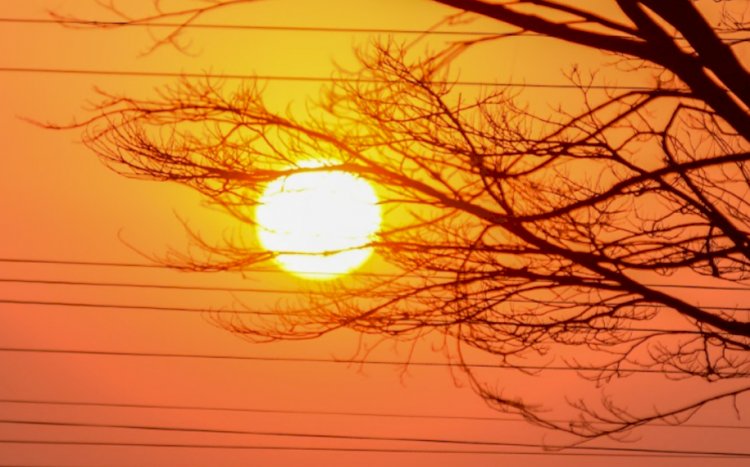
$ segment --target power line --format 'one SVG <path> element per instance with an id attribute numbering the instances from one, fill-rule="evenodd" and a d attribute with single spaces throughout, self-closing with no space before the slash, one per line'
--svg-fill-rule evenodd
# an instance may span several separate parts
<path id="1" fill-rule="evenodd" d="M 126 403 L 77 401 L 15 399 L 0 398 L 0 404 L 53 405 L 64 406 L 141 409 L 166 410 L 212 411 L 221 412 L 297 415 L 334 416 L 356 417 L 389 418 L 474 421 L 487 422 L 512 422 L 527 423 L 524 419 L 497 417 L 437 414 L 401 413 L 350 411 L 332 411 L 310 410 L 276 409 L 245 407 L 224 407 L 156 404 Z M 749 430 L 750 425 L 730 425 L 689 423 L 673 424 L 657 421 L 649 423 L 649 426 L 672 428 L 730 429 Z M 547 421 L 555 423 L 570 423 L 575 421 L 570 419 L 551 419 Z"/>
<path id="2" fill-rule="evenodd" d="M 145 289 L 186 290 L 200 292 L 241 292 L 267 294 L 296 295 L 331 295 L 323 291 L 309 290 L 301 291 L 297 290 L 250 287 L 237 287 L 171 284 L 126 282 L 82 281 L 46 279 L 26 279 L 6 277 L 0 277 L 0 283 L 51 285 L 94 287 L 109 287 Z M 548 300 L 540 301 L 509 298 L 503 303 L 518 303 L 552 305 L 589 305 L 589 303 L 569 300 Z M 735 311 L 750 311 L 748 307 L 710 306 L 702 306 L 701 308 L 708 310 Z M 377 297 L 395 298 L 398 294 L 390 293 L 383 293 Z M 664 305 L 648 305 L 654 308 L 668 308 Z M 742 289 L 749 292 L 750 289 Z"/>
<path id="3" fill-rule="evenodd" d="M 118 282 L 59 280 L 14 278 L 0 278 L 0 283 L 10 283 L 48 285 L 129 288 L 198 291 L 239 292 L 247 293 L 326 296 L 331 294 L 323 291 L 264 288 L 217 286 L 186 285 L 174 284 Z M 513 298 L 502 301 L 506 303 L 517 303 L 551 305 L 590 305 L 590 303 L 565 300 L 549 300 L 539 301 Z M 746 312 L 750 311 L 749 307 L 709 306 L 702 306 L 701 309 L 738 312 L 742 311 Z M 367 297 L 386 298 L 395 298 L 399 295 L 393 293 L 372 293 Z M 654 308 L 668 308 L 666 305 L 648 305 Z M 416 298 L 420 296 L 411 294 L 409 298 Z M 484 300 L 477 297 L 478 302 Z M 749 291 L 750 289 L 743 289 Z"/>
<path id="4" fill-rule="evenodd" d="M 565 450 L 585 452 L 608 452 L 616 455 L 622 453 L 640 453 L 666 455 L 715 456 L 750 457 L 750 452 L 712 451 L 699 451 L 676 449 L 633 448 L 608 446 L 570 446 L 501 441 L 491 441 L 441 438 L 342 434 L 276 431 L 229 429 L 205 428 L 153 425 L 82 422 L 69 422 L 40 420 L 0 419 L 0 424 L 71 427 L 147 430 L 151 431 L 214 434 L 243 435 L 288 438 L 319 439 L 357 441 L 380 441 L 418 443 L 495 447 L 534 448 L 556 450 Z"/>
<path id="5" fill-rule="evenodd" d="M 293 363 L 350 364 L 393 366 L 442 367 L 448 368 L 458 366 L 447 362 L 429 361 L 409 361 L 365 359 L 343 359 L 308 357 L 252 356 L 242 355 L 153 352 L 118 351 L 79 349 L 0 347 L 0 352 L 80 355 L 114 357 L 161 358 L 196 359 L 242 361 L 280 362 Z M 610 370 L 605 367 L 558 366 L 550 365 L 511 365 L 462 362 L 460 366 L 477 369 L 515 369 L 533 371 L 560 371 L 616 373 L 672 374 L 685 376 L 686 372 L 677 370 L 644 368 L 619 368 Z"/>
<path id="6" fill-rule="evenodd" d="M 391 28 L 370 28 L 323 26 L 264 25 L 256 24 L 199 23 L 188 22 L 138 21 L 119 21 L 103 20 L 36 18 L 0 18 L 0 23 L 15 24 L 90 26 L 96 28 L 144 27 L 149 28 L 196 29 L 240 30 L 250 30 L 292 32 L 350 33 L 395 34 L 437 36 L 499 36 L 556 38 L 532 31 L 503 32 L 495 31 L 428 29 Z M 631 36 L 618 34 L 612 34 L 608 37 L 632 38 Z M 747 37 L 739 37 L 735 34 L 731 34 L 732 40 L 743 40 Z M 675 37 L 676 41 L 685 41 L 685 37 Z"/>
<path id="7" fill-rule="evenodd" d="M 7 73 L 26 73 L 106 76 L 131 77 L 189 78 L 241 80 L 282 81 L 293 82 L 331 82 L 354 83 L 389 83 L 390 81 L 381 79 L 310 76 L 234 74 L 230 73 L 225 74 L 213 73 L 152 71 L 138 70 L 122 70 L 55 68 L 27 67 L 0 67 L 0 72 Z M 439 85 L 516 87 L 542 89 L 570 89 L 646 91 L 652 91 L 653 87 L 641 86 L 597 85 L 593 84 L 581 86 L 575 84 L 557 83 L 531 83 L 476 81 L 431 81 L 431 83 Z"/>
<path id="8" fill-rule="evenodd" d="M 395 34 L 443 36 L 490 36 L 504 34 L 497 31 L 465 31 L 430 29 L 376 28 L 340 27 L 308 26 L 275 25 L 241 24 L 200 23 L 186 23 L 151 21 L 147 22 L 137 22 L 77 19 L 27 18 L 0 18 L 0 23 L 13 24 L 65 25 L 80 26 L 88 26 L 104 28 L 135 27 L 143 27 L 191 29 L 248 30 L 292 32 L 352 33 Z M 544 37 L 540 34 L 528 31 L 524 31 L 513 35 Z"/>
<path id="9" fill-rule="evenodd" d="M 165 443 L 122 442 L 108 441 L 81 441 L 10 439 L 0 439 L 0 444 L 39 445 L 76 446 L 138 447 L 165 448 L 214 449 L 285 451 L 318 452 L 352 452 L 418 454 L 511 455 L 546 456 L 596 457 L 675 458 L 747 458 L 747 454 L 736 455 L 731 453 L 710 455 L 676 454 L 649 454 L 578 452 L 574 453 L 541 451 L 467 450 L 433 449 L 398 448 L 329 447 L 231 444 Z"/>
<path id="10" fill-rule="evenodd" d="M 104 303 L 76 302 L 28 300 L 4 299 L 0 298 L 0 304 L 80 308 L 86 308 L 166 312 L 215 314 L 228 313 L 241 315 L 270 316 L 276 317 L 283 316 L 306 317 L 310 315 L 303 312 L 275 312 L 243 309 L 239 310 L 181 307 L 172 307 L 152 305 L 135 305 Z M 585 332 L 615 332 L 636 332 L 684 335 L 707 335 L 705 331 L 685 329 L 625 327 L 615 329 L 611 328 L 582 323 L 528 323 L 508 321 L 500 321 L 488 319 L 480 319 L 476 320 L 459 320 L 464 324 L 471 324 L 475 322 L 490 326 L 511 326 L 519 328 L 549 328 L 557 325 L 564 326 L 569 330 L 581 329 Z M 432 322 L 427 320 L 404 319 L 399 321 L 400 324 L 409 325 L 436 326 L 450 324 L 450 321 L 436 321 Z M 731 333 L 721 332 L 711 332 L 712 335 L 731 335 Z M 374 316 L 369 316 L 368 320 L 375 320 Z"/>
<path id="11" fill-rule="evenodd" d="M 135 305 L 100 303 L 76 302 L 27 300 L 0 299 L 0 303 L 9 304 L 37 306 L 51 306 L 85 308 L 116 309 L 129 310 L 157 311 L 170 312 L 193 313 L 216 313 L 227 312 L 235 314 L 245 314 L 263 316 L 279 316 L 279 313 L 267 311 L 245 310 L 228 310 L 204 308 L 180 307 L 173 307 L 150 305 Z M 296 315 L 302 316 L 300 313 Z"/>
<path id="12" fill-rule="evenodd" d="M 127 262 L 105 261 L 65 260 L 38 258 L 16 258 L 0 257 L 0 263 L 41 264 L 74 266 L 93 267 L 136 268 L 175 270 L 191 270 L 172 267 L 160 264 Z M 663 284 L 651 283 L 642 283 L 646 286 L 661 288 L 680 288 L 700 290 L 735 291 L 750 292 L 750 287 L 744 286 L 715 286 L 667 283 Z M 365 277 L 402 278 L 423 278 L 426 276 L 412 273 L 401 273 L 350 272 L 346 275 Z M 286 274 L 286 272 L 278 269 L 255 267 L 243 272 L 252 273 L 269 273 Z M 449 279 L 454 277 L 437 273 L 428 276 L 433 279 Z M 322 276 L 339 275 L 334 273 L 326 273 L 310 271 L 303 271 L 307 274 L 317 274 Z"/>
<path id="13" fill-rule="evenodd" d="M 256 293 L 289 294 L 297 295 L 306 294 L 321 294 L 322 292 L 311 291 L 307 292 L 302 292 L 298 290 L 286 289 L 261 288 L 245 287 L 211 286 L 150 283 L 113 282 L 93 281 L 54 280 L 10 278 L 0 278 L 0 283 L 10 283 L 71 286 L 102 287 L 131 288 L 161 289 L 172 290 L 197 291 L 238 292 Z"/>
<path id="14" fill-rule="evenodd" d="M 27 258 L 0 258 L 0 263 L 19 263 L 42 264 L 70 265 L 73 266 L 98 266 L 103 267 L 161 269 L 168 269 L 170 270 L 179 269 L 159 264 L 107 261 L 89 261 L 67 260 Z M 356 272 L 349 275 L 381 277 L 401 277 L 402 275 L 396 274 L 380 273 Z M 245 272 L 278 273 L 286 273 L 278 269 L 256 267 Z M 310 271 L 301 271 L 307 274 L 314 274 L 324 276 L 339 275 L 335 273 L 330 273 Z M 412 275 L 403 275 L 403 277 L 415 277 Z"/>

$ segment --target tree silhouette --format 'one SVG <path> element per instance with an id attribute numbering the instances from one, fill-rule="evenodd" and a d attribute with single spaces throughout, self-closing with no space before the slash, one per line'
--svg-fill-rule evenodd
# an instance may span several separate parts
<path id="1" fill-rule="evenodd" d="M 533 0 L 492 3 L 470 0 L 435 0 L 439 3 L 494 19 L 515 28 L 513 33 L 452 44 L 435 54 L 419 55 L 393 41 L 381 41 L 358 51 L 360 69 L 339 72 L 306 114 L 274 112 L 264 104 L 261 84 L 250 80 L 235 88 L 214 79 L 186 80 L 162 89 L 155 99 L 142 99 L 106 94 L 91 117 L 63 128 L 83 128 L 85 143 L 115 170 L 127 176 L 181 183 L 197 190 L 243 222 L 253 224 L 251 209 L 265 183 L 296 172 L 340 170 L 355 173 L 378 187 L 386 217 L 384 228 L 370 246 L 400 271 L 391 275 L 364 275 L 344 281 L 319 284 L 319 290 L 281 308 L 275 316 L 218 315 L 221 326 L 254 340 L 315 338 L 341 328 L 411 340 L 433 331 L 451 338 L 460 357 L 470 348 L 488 352 L 503 366 L 526 372 L 532 365 L 562 364 L 603 385 L 641 371 L 710 382 L 714 392 L 701 396 L 681 395 L 673 405 L 635 414 L 611 398 L 571 400 L 580 417 L 573 422 L 550 421 L 533 401 L 499 392 L 464 365 L 474 388 L 496 409 L 519 414 L 536 423 L 585 437 L 619 434 L 655 420 L 684 421 L 705 404 L 749 392 L 750 308 L 705 306 L 684 290 L 659 287 L 658 276 L 701 277 L 715 286 L 742 286 L 750 277 L 750 114 L 750 76 L 733 49 L 742 45 L 747 23 L 731 2 L 723 2 L 721 21 L 713 26 L 695 3 L 688 0 L 616 0 L 617 12 L 610 17 L 564 2 Z M 573 70 L 568 78 L 581 89 L 582 108 L 538 112 L 529 110 L 511 88 L 490 87 L 471 100 L 457 90 L 448 66 L 463 50 L 484 42 L 530 32 L 614 54 L 618 64 L 651 68 L 654 78 L 652 87 L 597 91 L 583 71 Z M 236 237 L 214 245 L 195 235 L 206 256 L 182 255 L 172 264 L 196 270 L 245 270 L 282 252 L 266 252 Z M 168 34 L 157 38 L 154 47 L 178 43 L 187 26 L 207 12 L 249 1 L 210 1 L 192 10 L 156 13 L 148 18 L 121 17 L 130 24 L 174 17 L 180 21 Z M 304 164 L 312 155 L 324 155 L 324 166 Z"/>

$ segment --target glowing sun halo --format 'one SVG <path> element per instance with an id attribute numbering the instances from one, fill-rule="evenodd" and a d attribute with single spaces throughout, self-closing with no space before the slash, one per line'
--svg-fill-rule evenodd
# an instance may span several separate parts
<path id="1" fill-rule="evenodd" d="M 299 276 L 316 279 L 327 279 L 352 270 L 361 265 L 372 253 L 372 247 L 362 247 L 370 241 L 380 225 L 381 216 L 374 190 L 368 182 L 342 170 L 321 172 L 304 172 L 280 178 L 270 183 L 265 189 L 256 208 L 257 234 L 260 241 L 267 250 L 280 253 L 274 258 L 285 269 Z"/>

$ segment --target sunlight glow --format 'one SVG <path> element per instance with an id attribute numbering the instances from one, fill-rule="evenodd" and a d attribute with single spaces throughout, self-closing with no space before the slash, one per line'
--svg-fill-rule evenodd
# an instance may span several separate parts
<path id="1" fill-rule="evenodd" d="M 256 208 L 257 234 L 260 241 L 267 250 L 280 253 L 275 259 L 287 271 L 308 279 L 330 279 L 359 267 L 372 253 L 372 247 L 362 247 L 370 242 L 380 226 L 381 216 L 374 189 L 368 182 L 350 173 L 341 171 L 305 172 L 283 177 L 272 182 L 265 189 Z"/>

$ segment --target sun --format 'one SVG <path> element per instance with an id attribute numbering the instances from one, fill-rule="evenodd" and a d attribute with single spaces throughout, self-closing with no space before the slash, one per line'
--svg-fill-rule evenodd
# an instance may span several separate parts
<path id="1" fill-rule="evenodd" d="M 348 172 L 336 170 L 303 172 L 279 178 L 268 184 L 261 196 L 255 212 L 258 238 L 265 249 L 280 253 L 274 258 L 284 269 L 296 275 L 310 279 L 330 279 L 359 267 L 372 254 L 372 247 L 367 247 L 380 227 L 381 215 L 377 197 L 373 188 L 367 181 Z"/>

